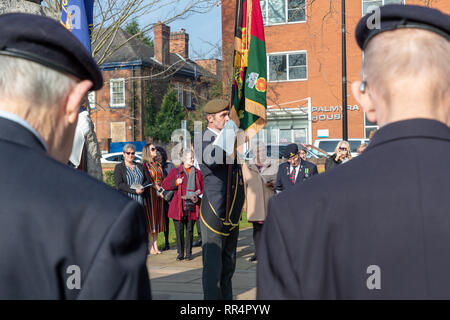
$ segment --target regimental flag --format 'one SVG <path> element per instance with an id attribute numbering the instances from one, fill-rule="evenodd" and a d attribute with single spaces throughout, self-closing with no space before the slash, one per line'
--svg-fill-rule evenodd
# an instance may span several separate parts
<path id="1" fill-rule="evenodd" d="M 91 46 L 91 34 L 93 27 L 93 12 L 94 0 L 62 0 L 62 9 L 60 23 L 76 36 L 78 40 L 82 43 L 89 52 L 92 53 Z M 83 115 L 83 111 L 87 109 L 86 99 L 82 106 L 80 106 L 80 112 L 74 138 L 74 143 L 72 148 L 72 152 L 70 156 L 70 162 L 81 170 L 87 172 L 87 168 L 83 168 L 81 159 L 82 157 L 86 137 L 85 128 L 89 128 L 89 115 Z"/>
<path id="2" fill-rule="evenodd" d="M 247 134 L 249 140 L 260 130 L 266 125 L 266 110 L 267 104 L 266 100 L 267 78 L 267 62 L 265 45 L 264 28 L 260 4 L 260 0 L 237 0 L 236 9 L 234 63 L 233 76 L 234 78 L 232 90 L 232 106 L 230 114 L 231 118 L 235 121 L 239 128 L 243 129 Z"/>
<path id="3" fill-rule="evenodd" d="M 91 33 L 93 26 L 93 8 L 94 0 L 62 0 L 62 9 L 60 23 L 70 31 L 81 41 L 90 53 L 91 51 Z"/>

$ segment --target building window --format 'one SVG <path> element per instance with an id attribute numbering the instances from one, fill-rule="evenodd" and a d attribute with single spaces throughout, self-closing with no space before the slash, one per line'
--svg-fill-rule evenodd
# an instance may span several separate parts
<path id="1" fill-rule="evenodd" d="M 379 126 L 375 123 L 368 120 L 367 119 L 365 114 L 364 113 L 364 118 L 365 134 L 365 138 L 370 138 L 370 135 L 372 131 L 374 131 L 378 130 Z"/>
<path id="2" fill-rule="evenodd" d="M 183 86 L 179 84 L 176 84 L 175 87 L 176 93 L 177 91 L 177 97 L 178 101 L 182 107 L 183 105 L 184 107 L 183 90 Z"/>
<path id="3" fill-rule="evenodd" d="M 190 91 L 186 91 L 186 108 L 188 109 L 192 109 L 192 96 Z"/>
<path id="4" fill-rule="evenodd" d="M 96 109 L 95 98 L 95 91 L 90 91 L 88 94 L 88 98 L 89 108 L 92 109 Z"/>
<path id="5" fill-rule="evenodd" d="M 362 0 L 362 13 L 363 17 L 368 11 L 369 7 L 374 6 L 378 7 L 383 5 L 394 4 L 404 4 L 404 0 Z"/>
<path id="6" fill-rule="evenodd" d="M 110 82 L 110 106 L 113 107 L 125 107 L 125 79 L 111 79 Z"/>
<path id="7" fill-rule="evenodd" d="M 302 52 L 300 53 L 276 54 L 268 55 L 268 77 L 269 81 L 282 81 L 303 80 L 307 79 L 307 52 Z"/>
<path id="8" fill-rule="evenodd" d="M 269 25 L 291 23 L 302 22 L 306 22 L 306 13 L 305 0 L 260 0 L 261 10 L 262 12 L 264 25 Z"/>
<path id="9" fill-rule="evenodd" d="M 126 136 L 126 122 L 112 122 L 110 123 L 111 131 L 111 135 L 110 133 L 111 141 L 114 142 L 120 142 L 127 141 Z"/>

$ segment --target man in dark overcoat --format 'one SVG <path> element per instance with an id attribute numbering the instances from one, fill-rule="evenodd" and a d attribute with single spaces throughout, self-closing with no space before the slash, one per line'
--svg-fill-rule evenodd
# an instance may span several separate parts
<path id="1" fill-rule="evenodd" d="M 225 151 L 219 146 L 213 143 L 224 129 L 227 122 L 231 121 L 229 117 L 229 102 L 221 99 L 215 99 L 208 102 L 204 108 L 208 122 L 208 128 L 203 132 L 202 151 L 196 150 L 196 158 L 199 164 L 204 180 L 204 190 L 201 203 L 200 216 L 200 224 L 202 243 L 203 267 L 202 281 L 205 300 L 229 300 L 233 299 L 232 284 L 232 278 L 236 265 L 236 253 L 239 230 L 239 222 L 243 205 L 245 199 L 242 170 L 235 157 L 227 155 Z"/>
<path id="2" fill-rule="evenodd" d="M 269 204 L 269 213 L 264 226 L 261 245 L 258 253 L 257 294 L 258 299 L 450 299 L 450 196 L 450 90 L 450 16 L 432 8 L 408 5 L 387 5 L 361 19 L 356 28 L 357 43 L 364 52 L 362 80 L 352 83 L 353 94 L 364 110 L 368 120 L 380 126 L 364 153 L 352 160 L 272 198 Z"/>
<path id="3" fill-rule="evenodd" d="M 76 38 L 58 22 L 46 17 L 20 13 L 0 15 L 0 148 L 2 153 L 0 164 L 0 299 L 150 299 L 150 285 L 146 267 L 147 237 L 143 210 L 139 204 L 103 183 L 67 165 L 71 151 L 80 106 L 89 89 L 99 90 L 103 84 L 102 74 L 90 54 Z"/>

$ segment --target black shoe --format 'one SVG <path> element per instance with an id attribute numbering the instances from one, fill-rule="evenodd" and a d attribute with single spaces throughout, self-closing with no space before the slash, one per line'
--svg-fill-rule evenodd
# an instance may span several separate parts
<path id="1" fill-rule="evenodd" d="M 202 241 L 200 240 L 195 240 L 192 244 L 193 247 L 198 247 L 202 246 Z"/>
<path id="2" fill-rule="evenodd" d="M 170 248 L 169 244 L 167 244 L 163 247 L 165 248 L 162 248 L 162 251 L 166 251 L 171 249 Z"/>
<path id="3" fill-rule="evenodd" d="M 180 255 L 178 255 L 176 259 L 177 261 L 181 261 L 184 260 L 184 257 Z"/>
<path id="4" fill-rule="evenodd" d="M 186 255 L 185 259 L 189 261 L 191 261 L 193 259 L 192 255 Z"/>
<path id="5" fill-rule="evenodd" d="M 255 255 L 250 258 L 249 259 L 250 263 L 251 262 L 257 261 L 257 256 Z"/>

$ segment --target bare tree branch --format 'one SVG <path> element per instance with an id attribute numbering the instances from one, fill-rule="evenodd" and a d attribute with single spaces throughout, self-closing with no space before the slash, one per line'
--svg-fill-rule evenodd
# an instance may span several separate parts
<path id="1" fill-rule="evenodd" d="M 94 31 L 92 37 L 93 48 L 92 49 L 92 55 L 97 57 L 98 64 L 102 64 L 118 50 L 131 40 L 152 30 L 157 23 L 169 24 L 177 20 L 186 18 L 195 13 L 206 13 L 217 5 L 217 0 L 177 0 L 173 1 L 167 0 L 96 0 L 94 3 Z M 141 25 L 141 30 L 136 34 L 132 35 L 121 43 L 114 43 L 115 38 L 119 29 L 124 29 L 127 23 L 134 19 L 145 17 L 146 16 L 158 16 L 158 21 L 154 21 Z M 60 14 L 62 6 L 60 0 L 44 0 L 46 6 L 56 13 L 56 15 Z"/>

